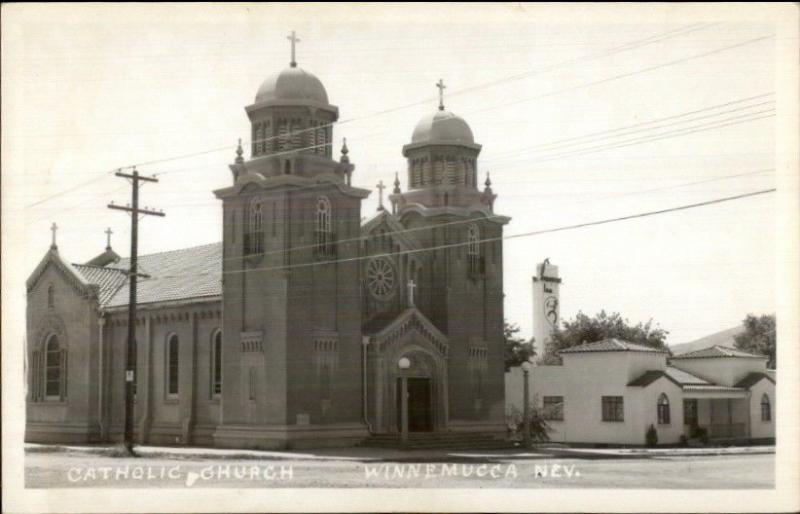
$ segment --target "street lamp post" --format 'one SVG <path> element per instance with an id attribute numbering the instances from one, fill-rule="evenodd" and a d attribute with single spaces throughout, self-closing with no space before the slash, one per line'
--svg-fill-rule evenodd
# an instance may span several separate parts
<path id="1" fill-rule="evenodd" d="M 408 438 L 408 403 L 407 380 L 407 376 L 401 376 L 401 425 L 401 441 L 404 446 L 407 442 Z M 401 357 L 398 361 L 398 368 L 402 371 L 409 369 L 411 365 L 411 361 L 406 357 Z"/>
<path id="2" fill-rule="evenodd" d="M 523 383 L 524 387 L 523 394 L 523 439 L 525 447 L 528 448 L 531 446 L 530 421 L 529 385 L 529 374 L 532 366 L 529 361 L 524 361 L 521 366 L 523 373 Z"/>

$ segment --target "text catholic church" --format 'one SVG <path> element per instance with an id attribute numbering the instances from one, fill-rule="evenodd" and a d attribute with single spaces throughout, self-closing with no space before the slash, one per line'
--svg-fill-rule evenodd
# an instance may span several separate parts
<path id="1" fill-rule="evenodd" d="M 402 152 L 408 161 L 408 191 L 402 192 L 396 176 L 389 211 L 382 208 L 362 224 L 361 203 L 370 191 L 354 186 L 354 168 L 344 144 L 337 161 L 332 154 L 333 125 L 340 116 L 319 79 L 296 65 L 292 56 L 291 66 L 263 82 L 247 112 L 253 128 L 250 160 L 238 148 L 230 184 L 213 192 L 223 205 L 223 242 L 139 257 L 139 271 L 150 276 L 139 280 L 136 328 L 135 441 L 154 444 L 186 444 L 268 448 L 354 444 L 375 433 L 438 432 L 504 433 L 503 293 L 502 231 L 509 218 L 493 214 L 494 196 L 487 177 L 485 189 L 478 190 L 478 158 L 480 150 L 467 123 L 442 105 L 419 121 Z M 54 233 L 53 244 L 27 282 L 27 440 L 41 442 L 120 441 L 123 433 L 128 259 L 120 259 L 110 247 L 89 262 L 73 265 L 58 250 Z"/>

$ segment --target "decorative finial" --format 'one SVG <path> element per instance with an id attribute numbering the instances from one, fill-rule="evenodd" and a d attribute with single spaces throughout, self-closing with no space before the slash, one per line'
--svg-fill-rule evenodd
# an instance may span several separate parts
<path id="1" fill-rule="evenodd" d="M 395 175 L 393 194 L 400 194 L 401 192 L 400 187 L 400 183 L 398 173 L 397 171 Z"/>
<path id="2" fill-rule="evenodd" d="M 57 249 L 56 238 L 56 234 L 58 227 L 55 222 L 53 222 L 50 229 L 52 233 L 52 236 L 51 249 Z"/>
<path id="3" fill-rule="evenodd" d="M 386 187 L 381 180 L 376 186 L 379 191 L 379 205 L 377 211 L 381 211 L 385 210 L 383 206 L 383 191 Z"/>
<path id="4" fill-rule="evenodd" d="M 443 94 L 444 90 L 446 87 L 442 79 L 439 79 L 438 84 L 437 82 L 436 86 L 439 90 L 439 110 L 444 110 L 443 98 Z"/>
<path id="5" fill-rule="evenodd" d="M 344 163 L 348 163 L 349 162 L 349 158 L 348 156 L 349 150 L 346 143 L 346 138 L 343 138 L 343 144 L 341 150 L 341 155 L 340 162 Z"/>
<path id="6" fill-rule="evenodd" d="M 288 37 L 287 35 L 287 39 L 291 41 L 291 58 L 290 67 L 297 67 L 296 58 L 296 43 L 301 41 L 295 34 L 294 29 Z"/>
<path id="7" fill-rule="evenodd" d="M 237 156 L 235 160 L 235 163 L 240 164 L 244 162 L 243 155 L 243 150 L 241 142 L 241 138 L 239 138 L 238 141 L 238 145 L 236 150 L 236 154 Z"/>
<path id="8" fill-rule="evenodd" d="M 490 175 L 488 171 L 487 171 L 485 183 L 485 188 L 484 192 L 487 193 L 492 193 Z"/>
<path id="9" fill-rule="evenodd" d="M 109 226 L 105 232 L 107 236 L 107 243 L 106 250 L 111 250 L 111 236 L 113 232 Z"/>

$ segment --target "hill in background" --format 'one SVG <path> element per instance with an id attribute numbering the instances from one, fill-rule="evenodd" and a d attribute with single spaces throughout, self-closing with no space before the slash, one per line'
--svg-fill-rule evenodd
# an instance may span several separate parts
<path id="1" fill-rule="evenodd" d="M 738 326 L 705 336 L 696 340 L 684 343 L 670 345 L 673 355 L 677 355 L 710 347 L 715 345 L 719 345 L 731 347 L 735 347 L 734 342 L 734 336 L 744 331 L 743 326 Z"/>

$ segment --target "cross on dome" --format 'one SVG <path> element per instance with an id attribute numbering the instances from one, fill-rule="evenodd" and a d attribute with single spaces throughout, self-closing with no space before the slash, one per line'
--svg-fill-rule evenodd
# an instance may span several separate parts
<path id="1" fill-rule="evenodd" d="M 296 58 L 296 43 L 302 41 L 296 35 L 294 29 L 288 37 L 287 35 L 287 39 L 291 41 L 291 58 L 290 67 L 297 67 Z"/>
<path id="2" fill-rule="evenodd" d="M 443 99 L 443 93 L 446 88 L 445 84 L 444 84 L 442 79 L 439 79 L 439 80 L 436 85 L 436 86 L 439 90 L 439 110 L 444 110 Z"/>
<path id="3" fill-rule="evenodd" d="M 106 249 L 109 250 L 111 249 L 111 236 L 113 233 L 113 232 L 109 226 L 105 232 L 105 233 L 107 236 L 107 245 Z"/>

